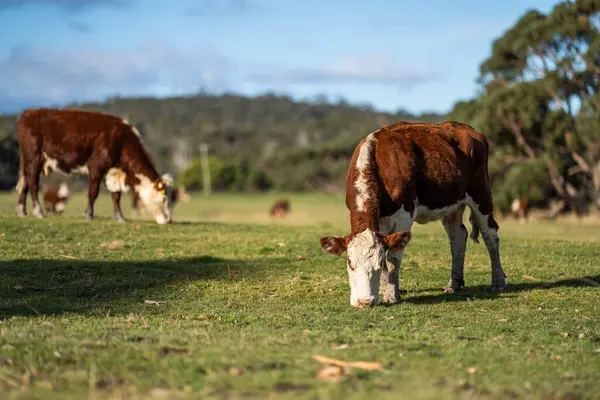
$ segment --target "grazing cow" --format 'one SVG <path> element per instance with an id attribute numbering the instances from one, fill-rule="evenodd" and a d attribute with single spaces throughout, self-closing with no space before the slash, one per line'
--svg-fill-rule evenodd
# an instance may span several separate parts
<path id="1" fill-rule="evenodd" d="M 53 187 L 48 188 L 45 192 L 43 197 L 44 207 L 48 213 L 53 213 L 62 214 L 66 206 L 70 193 L 69 189 L 66 183 L 62 183 L 59 188 Z"/>
<path id="2" fill-rule="evenodd" d="M 273 217 L 282 217 L 290 212 L 290 204 L 289 200 L 285 199 L 281 199 L 281 200 L 276 201 L 270 210 L 270 215 Z"/>
<path id="3" fill-rule="evenodd" d="M 20 165 L 17 189 L 19 194 L 17 211 L 20 216 L 26 216 L 26 196 L 30 190 L 34 217 L 43 218 L 45 216 L 38 199 L 39 174 L 43 171 L 47 175 L 53 170 L 61 171 L 66 174 L 79 173 L 88 175 L 88 205 L 85 211 L 85 217 L 89 220 L 93 219 L 95 202 L 103 179 L 107 188 L 112 194 L 114 213 L 114 218 L 119 221 L 124 221 L 120 208 L 120 200 L 121 192 L 127 192 L 131 187 L 142 198 L 148 209 L 159 225 L 171 222 L 172 212 L 170 197 L 172 178 L 167 174 L 160 177 L 142 143 L 137 129 L 119 117 L 97 112 L 41 108 L 26 110 L 17 120 L 17 134 L 20 145 Z"/>
<path id="4" fill-rule="evenodd" d="M 184 187 L 174 187 L 170 194 L 170 200 L 173 208 L 180 200 L 186 202 L 190 201 L 190 196 L 186 191 Z M 139 196 L 134 190 L 131 194 L 131 205 L 134 215 L 139 215 L 144 207 L 144 205 Z"/>
<path id="5" fill-rule="evenodd" d="M 484 135 L 467 125 L 451 121 L 439 124 L 399 122 L 379 129 L 370 134 L 357 145 L 350 162 L 346 184 L 346 205 L 350 212 L 351 233 L 345 237 L 337 236 L 322 237 L 320 241 L 322 248 L 332 254 L 340 256 L 347 250 L 347 269 L 351 289 L 350 302 L 354 307 L 369 307 L 378 303 L 380 283 L 384 302 L 395 303 L 400 301 L 398 275 L 405 247 L 412 237 L 410 231 L 414 222 L 422 224 L 441 219 L 450 242 L 452 261 L 451 279 L 445 288 L 445 293 L 451 293 L 464 287 L 463 268 L 468 233 L 462 221 L 465 205 L 471 209 L 472 238 L 477 244 L 480 231 L 491 259 L 492 291 L 504 290 L 506 276 L 500 264 L 498 226 L 493 216 L 493 205 L 488 173 L 488 142 Z"/>
<path id="6" fill-rule="evenodd" d="M 528 218 L 529 212 L 529 204 L 527 200 L 522 198 L 515 198 L 511 205 L 511 212 L 514 218 L 518 218 L 521 223 L 525 223 Z"/>

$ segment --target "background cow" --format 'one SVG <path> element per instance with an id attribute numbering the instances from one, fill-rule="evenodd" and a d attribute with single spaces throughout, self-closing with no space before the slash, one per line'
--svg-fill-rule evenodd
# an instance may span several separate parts
<path id="1" fill-rule="evenodd" d="M 43 198 L 44 206 L 45 210 L 50 213 L 54 213 L 61 214 L 64 210 L 68 201 L 70 193 L 67 183 L 62 183 L 58 188 L 54 187 L 50 187 L 45 190 Z"/>
<path id="2" fill-rule="evenodd" d="M 357 307 L 367 307 L 378 303 L 380 284 L 385 302 L 394 303 L 399 301 L 398 271 L 401 266 L 404 248 L 411 238 L 410 230 L 414 222 L 422 224 L 441 219 L 450 242 L 452 258 L 451 278 L 444 291 L 451 293 L 464 286 L 463 269 L 468 232 L 463 224 L 463 215 L 466 205 L 471 209 L 472 238 L 476 243 L 481 232 L 491 260 L 492 272 L 492 289 L 497 291 L 505 289 L 505 274 L 500 263 L 498 225 L 493 216 L 493 206 L 488 173 L 488 142 L 484 135 L 467 125 L 454 122 L 438 124 L 400 122 L 382 128 L 370 134 L 357 145 L 350 163 L 346 187 L 346 205 L 350 211 L 351 233 L 345 237 L 331 236 L 321 238 L 321 246 L 330 253 L 341 256 L 347 250 L 347 267 L 351 290 L 350 303 Z"/>
<path id="3" fill-rule="evenodd" d="M 273 217 L 282 217 L 289 213 L 290 211 L 290 204 L 289 200 L 285 199 L 281 199 L 281 200 L 276 201 L 273 205 L 270 210 L 270 215 Z"/>
<path id="4" fill-rule="evenodd" d="M 529 214 L 529 204 L 527 200 L 522 198 L 515 198 L 511 205 L 511 212 L 514 218 L 518 218 L 521 223 L 525 223 L 528 218 Z"/>
<path id="5" fill-rule="evenodd" d="M 45 216 L 38 199 L 39 176 L 42 171 L 47 175 L 53 170 L 59 170 L 67 174 L 75 172 L 88 175 L 88 205 L 85 211 L 86 218 L 92 221 L 94 213 L 94 204 L 103 178 L 108 189 L 112 194 L 115 220 L 124 221 L 120 207 L 121 192 L 127 192 L 131 187 L 138 194 L 157 223 L 162 224 L 170 222 L 172 218 L 172 206 L 170 200 L 172 178 L 168 175 L 159 176 L 141 141 L 138 131 L 125 120 L 111 115 L 96 112 L 40 108 L 28 110 L 22 113 L 17 122 L 17 134 L 20 146 L 20 157 L 19 180 L 16 188 L 19 193 L 17 211 L 20 216 L 26 216 L 26 194 L 31 191 L 33 214 L 41 219 Z"/>

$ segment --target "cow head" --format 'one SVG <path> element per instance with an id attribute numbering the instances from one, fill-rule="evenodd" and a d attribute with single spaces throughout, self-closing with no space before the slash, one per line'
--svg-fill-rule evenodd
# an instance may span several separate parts
<path id="1" fill-rule="evenodd" d="M 411 237 L 410 231 L 403 231 L 385 236 L 370 229 L 366 229 L 360 233 L 344 237 L 336 236 L 327 236 L 320 239 L 321 247 L 329 253 L 340 256 L 347 251 L 347 269 L 351 291 L 350 300 L 351 305 L 358 308 L 369 307 L 377 304 L 379 300 L 379 288 L 382 269 L 386 267 L 386 251 L 398 252 L 404 249 Z"/>
<path id="2" fill-rule="evenodd" d="M 170 174 L 166 173 L 161 176 L 161 181 L 159 185 L 162 183 L 162 189 L 164 192 L 166 198 L 164 206 L 164 211 L 167 218 L 167 223 L 170 223 L 172 221 L 173 209 L 175 204 L 177 200 L 176 192 L 174 188 L 174 180 Z"/>
<path id="3" fill-rule="evenodd" d="M 65 199 L 69 197 L 70 193 L 68 186 L 66 183 L 61 183 L 58 190 L 57 195 L 62 198 L 66 198 Z"/>
<path id="4" fill-rule="evenodd" d="M 142 203 L 146 208 L 149 214 L 156 219 L 157 224 L 166 224 L 172 222 L 172 212 L 174 203 L 172 194 L 173 188 L 173 179 L 169 174 L 165 174 L 153 182 L 143 176 L 137 176 L 140 181 L 140 185 L 136 188 Z"/>

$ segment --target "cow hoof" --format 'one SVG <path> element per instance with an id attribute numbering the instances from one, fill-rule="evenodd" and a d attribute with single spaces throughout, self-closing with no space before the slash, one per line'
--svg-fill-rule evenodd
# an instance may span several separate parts
<path id="1" fill-rule="evenodd" d="M 394 286 L 390 285 L 384 289 L 382 289 L 381 303 L 386 304 L 396 304 L 402 301 L 401 300 L 399 289 Z"/>
<path id="2" fill-rule="evenodd" d="M 401 299 L 399 295 L 395 296 L 394 295 L 390 296 L 386 296 L 384 293 L 381 303 L 384 304 L 397 304 L 401 302 Z"/>
<path id="3" fill-rule="evenodd" d="M 17 215 L 20 217 L 25 217 L 27 216 L 27 212 L 26 212 L 25 208 L 19 205 L 18 207 L 17 205 Z"/>
<path id="4" fill-rule="evenodd" d="M 34 208 L 33 213 L 34 216 L 39 219 L 44 219 L 45 217 L 44 213 L 43 212 L 40 208 Z"/>
<path id="5" fill-rule="evenodd" d="M 507 286 L 504 279 L 496 281 L 493 281 L 491 287 L 491 291 L 496 293 L 504 291 L 507 289 Z"/>
<path id="6" fill-rule="evenodd" d="M 93 215 L 88 213 L 84 213 L 84 216 L 87 221 L 93 221 Z"/>
<path id="7" fill-rule="evenodd" d="M 115 217 L 114 215 L 114 220 L 119 223 L 125 223 L 126 221 L 122 215 L 116 215 Z"/>
<path id="8" fill-rule="evenodd" d="M 452 294 L 457 292 L 464 288 L 464 280 L 455 280 L 451 279 L 448 283 L 444 289 L 444 293 L 447 294 Z"/>

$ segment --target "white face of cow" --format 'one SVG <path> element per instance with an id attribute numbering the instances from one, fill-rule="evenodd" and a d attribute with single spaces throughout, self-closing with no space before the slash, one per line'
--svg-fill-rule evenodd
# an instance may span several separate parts
<path id="1" fill-rule="evenodd" d="M 153 182 L 144 176 L 140 175 L 137 176 L 141 183 L 136 188 L 142 202 L 146 208 L 149 214 L 153 216 L 158 224 L 166 224 L 171 222 L 172 218 L 173 203 L 171 193 L 173 189 L 173 178 L 168 174 L 164 174 L 158 182 Z"/>
<path id="2" fill-rule="evenodd" d="M 357 307 L 377 305 L 379 301 L 379 285 L 382 269 L 386 267 L 385 262 L 385 258 L 386 249 L 383 243 L 372 230 L 368 229 L 354 236 L 347 248 L 347 268 L 351 291 L 350 301 L 351 305 Z"/>
<path id="3" fill-rule="evenodd" d="M 379 287 L 382 269 L 386 268 L 386 250 L 395 252 L 403 250 L 411 236 L 410 232 L 404 231 L 385 236 L 378 234 L 371 229 L 367 229 L 355 235 L 351 239 L 337 236 L 321 237 L 321 245 L 327 252 L 340 256 L 347 250 L 347 269 L 351 291 L 350 302 L 352 306 L 362 308 L 376 305 L 379 301 Z"/>

